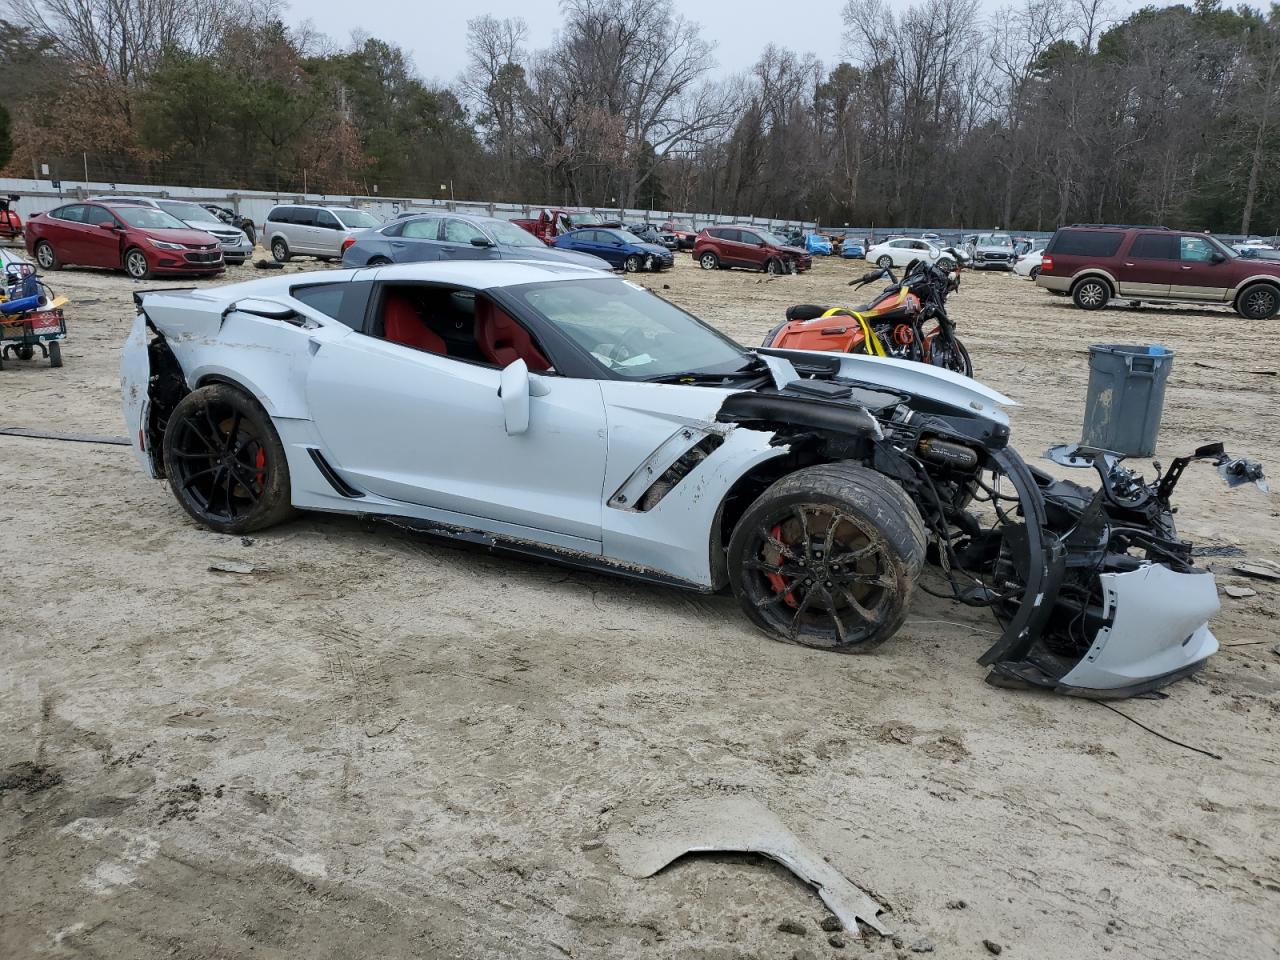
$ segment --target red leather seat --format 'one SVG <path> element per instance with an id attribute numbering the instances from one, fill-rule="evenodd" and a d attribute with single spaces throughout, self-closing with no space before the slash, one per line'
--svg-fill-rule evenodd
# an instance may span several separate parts
<path id="1" fill-rule="evenodd" d="M 529 370 L 541 372 L 550 369 L 551 364 L 540 351 L 528 333 L 509 315 L 483 296 L 477 296 L 475 303 L 475 337 L 481 352 L 493 363 L 503 368 L 518 359 L 523 359 Z"/>
<path id="2" fill-rule="evenodd" d="M 404 294 L 393 291 L 385 297 L 383 308 L 384 337 L 389 341 L 433 353 L 447 355 L 447 348 L 444 340 L 425 325 L 411 299 Z"/>

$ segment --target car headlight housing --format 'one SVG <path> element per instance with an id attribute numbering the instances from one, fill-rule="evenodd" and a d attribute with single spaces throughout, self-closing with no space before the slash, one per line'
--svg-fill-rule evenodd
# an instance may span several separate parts
<path id="1" fill-rule="evenodd" d="M 161 249 L 179 251 L 186 249 L 183 244 L 165 241 L 152 238 L 148 238 L 150 244 Z"/>

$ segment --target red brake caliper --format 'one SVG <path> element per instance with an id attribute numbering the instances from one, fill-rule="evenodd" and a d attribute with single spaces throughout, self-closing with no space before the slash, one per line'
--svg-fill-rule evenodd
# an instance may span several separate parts
<path id="1" fill-rule="evenodd" d="M 765 574 L 767 580 L 776 593 L 784 595 L 784 601 L 790 606 L 795 607 L 797 603 L 786 578 L 780 573 L 769 572 Z M 781 529 L 781 523 L 772 528 L 771 535 L 778 543 L 783 543 Z M 783 556 L 779 554 L 776 562 L 780 562 Z"/>
<path id="2" fill-rule="evenodd" d="M 255 467 L 259 472 L 255 475 L 255 479 L 261 489 L 265 486 L 265 469 L 266 462 L 265 451 L 260 445 L 255 456 L 254 463 Z"/>

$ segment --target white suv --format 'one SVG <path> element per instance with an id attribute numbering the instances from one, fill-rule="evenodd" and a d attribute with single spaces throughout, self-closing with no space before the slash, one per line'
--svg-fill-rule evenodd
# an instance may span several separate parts
<path id="1" fill-rule="evenodd" d="M 225 262 L 230 265 L 241 264 L 252 255 L 254 244 L 243 231 L 222 221 L 214 214 L 196 202 L 170 199 L 156 199 L 138 196 L 103 196 L 91 198 L 96 201 L 145 205 L 162 210 L 193 228 L 211 234 L 219 241 Z"/>
<path id="2" fill-rule="evenodd" d="M 362 232 L 382 225 L 380 221 L 368 213 L 351 207 L 308 205 L 277 205 L 268 213 L 263 232 L 263 243 L 271 252 L 275 261 L 286 262 L 294 255 L 311 255 L 323 260 L 339 258 Z"/>

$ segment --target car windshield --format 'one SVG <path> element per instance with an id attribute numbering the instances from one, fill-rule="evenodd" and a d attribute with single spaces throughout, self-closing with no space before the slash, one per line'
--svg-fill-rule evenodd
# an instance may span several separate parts
<path id="1" fill-rule="evenodd" d="M 122 204 L 111 208 L 112 212 L 130 226 L 145 229 L 188 229 L 184 223 L 165 211 L 153 207 Z"/>
<path id="2" fill-rule="evenodd" d="M 188 222 L 208 223 L 221 226 L 221 222 L 213 213 L 194 203 L 177 202 L 169 201 L 161 204 L 163 210 L 171 214 L 178 219 Z"/>
<path id="3" fill-rule="evenodd" d="M 748 351 L 679 308 L 636 284 L 615 277 L 529 284 L 511 287 L 503 291 L 556 327 L 587 352 L 605 369 L 628 380 L 661 379 L 686 374 L 693 380 L 700 376 L 727 376 L 753 365 L 754 358 Z"/>
<path id="4" fill-rule="evenodd" d="M 788 246 L 787 241 L 768 231 L 753 228 L 754 232 L 756 233 L 764 240 L 768 243 L 775 246 Z"/>
<path id="5" fill-rule="evenodd" d="M 334 211 L 342 223 L 349 228 L 377 228 L 381 222 L 369 214 L 362 211 L 348 210 Z"/>
<path id="6" fill-rule="evenodd" d="M 485 226 L 498 244 L 505 246 L 520 247 L 545 247 L 544 243 L 532 234 L 515 224 L 505 221 L 485 222 Z"/>
<path id="7" fill-rule="evenodd" d="M 978 246 L 999 246 L 1012 247 L 1013 243 L 1012 236 L 1005 234 L 984 234 L 979 236 L 978 241 Z"/>
<path id="8" fill-rule="evenodd" d="M 628 230 L 624 229 L 614 229 L 609 232 L 611 236 L 621 239 L 624 243 L 644 243 L 644 240 Z"/>

